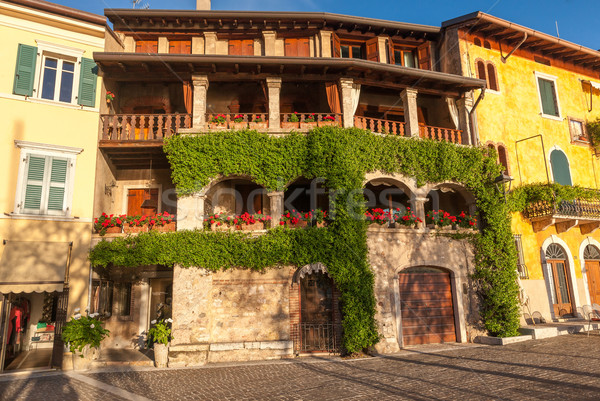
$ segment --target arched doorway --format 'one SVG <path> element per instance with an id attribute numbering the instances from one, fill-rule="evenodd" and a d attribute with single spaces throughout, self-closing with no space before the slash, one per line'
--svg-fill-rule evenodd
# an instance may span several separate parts
<path id="1" fill-rule="evenodd" d="M 573 306 L 570 280 L 568 272 L 568 264 L 566 254 L 563 248 L 559 244 L 551 243 L 546 250 L 545 255 L 551 277 L 551 284 L 553 285 L 552 298 L 554 313 L 556 317 L 572 316 L 573 312 Z"/>
<path id="2" fill-rule="evenodd" d="M 401 309 L 402 340 L 403 346 L 432 343 L 456 342 L 456 329 L 451 275 L 449 271 L 434 267 L 422 266 L 407 269 L 400 272 L 399 277 L 399 286 Z"/>
<path id="3" fill-rule="evenodd" d="M 327 273 L 327 269 L 322 263 L 314 263 L 298 270 L 293 280 L 299 284 L 300 316 L 298 328 L 298 334 L 299 346 L 295 348 L 301 352 L 338 352 L 341 336 L 341 319 L 339 305 L 339 292 L 336 288 L 334 283 Z"/>
<path id="4" fill-rule="evenodd" d="M 584 251 L 585 268 L 587 277 L 590 296 L 590 300 L 592 304 L 600 304 L 600 251 L 595 245 L 587 245 Z"/>

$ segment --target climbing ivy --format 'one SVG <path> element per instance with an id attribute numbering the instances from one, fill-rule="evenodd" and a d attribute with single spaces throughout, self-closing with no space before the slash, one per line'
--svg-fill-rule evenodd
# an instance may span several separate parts
<path id="1" fill-rule="evenodd" d="M 470 238 L 476 250 L 474 278 L 477 284 L 482 322 L 491 335 L 516 336 L 519 325 L 518 288 L 516 281 L 516 254 L 510 229 L 509 210 L 492 181 L 502 170 L 485 149 L 455 145 L 445 142 L 377 135 L 365 130 L 324 127 L 313 130 L 306 135 L 294 134 L 277 137 L 254 131 L 228 132 L 178 136 L 166 140 L 164 148 L 172 169 L 172 178 L 181 196 L 195 193 L 221 175 L 247 176 L 269 190 L 282 190 L 288 183 L 301 176 L 308 178 L 322 177 L 333 194 L 330 203 L 333 220 L 327 228 L 298 230 L 276 228 L 257 238 L 238 233 L 190 231 L 160 234 L 147 233 L 136 236 L 100 242 L 89 254 L 92 265 L 98 267 L 112 265 L 128 267 L 150 264 L 179 264 L 185 267 L 199 266 L 215 271 L 220 269 L 245 268 L 260 270 L 286 265 L 302 266 L 314 262 L 324 262 L 341 293 L 344 334 L 343 345 L 348 352 L 355 352 L 375 344 L 379 339 L 375 322 L 374 277 L 368 263 L 366 223 L 358 218 L 365 211 L 362 187 L 367 172 L 379 171 L 415 177 L 418 185 L 447 181 L 460 182 L 475 195 L 480 213 L 481 233 Z"/>
<path id="2" fill-rule="evenodd" d="M 508 199 L 511 211 L 516 212 L 522 212 L 530 205 L 540 201 L 549 202 L 572 201 L 576 199 L 591 200 L 600 200 L 600 190 L 584 188 L 579 186 L 568 186 L 555 183 L 533 183 L 520 186 L 511 192 Z"/>

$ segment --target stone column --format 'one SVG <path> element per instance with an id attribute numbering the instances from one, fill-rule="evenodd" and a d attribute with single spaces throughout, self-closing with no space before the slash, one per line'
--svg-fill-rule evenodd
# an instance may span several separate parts
<path id="1" fill-rule="evenodd" d="M 406 136 L 419 137 L 418 109 L 417 108 L 417 90 L 412 88 L 407 88 L 402 91 L 400 95 L 402 100 L 404 109 L 405 127 L 405 132 Z"/>
<path id="2" fill-rule="evenodd" d="M 150 299 L 150 286 L 148 278 L 142 278 L 140 284 L 140 299 L 135 301 L 138 302 L 139 300 L 139 314 L 140 318 L 138 324 L 138 334 L 144 332 L 148 326 L 149 321 Z M 145 344 L 139 344 L 141 349 Z"/>
<path id="3" fill-rule="evenodd" d="M 353 78 L 340 78 L 341 97 L 343 128 L 352 128 L 354 125 L 354 112 L 352 102 L 352 98 Z"/>
<path id="4" fill-rule="evenodd" d="M 124 52 L 135 52 L 136 46 L 135 39 L 131 36 L 125 36 L 124 41 Z"/>
<path id="5" fill-rule="evenodd" d="M 208 79 L 206 75 L 192 75 L 193 93 L 193 103 L 192 128 L 202 130 L 206 129 L 206 120 L 207 98 L 207 91 L 209 84 Z"/>
<path id="6" fill-rule="evenodd" d="M 388 50 L 387 42 L 388 38 L 379 36 L 378 39 L 378 48 L 379 62 L 384 63 L 389 63 Z"/>
<path id="7" fill-rule="evenodd" d="M 275 31 L 263 31 L 262 34 L 263 34 L 264 42 L 264 55 L 267 56 L 275 56 L 276 54 L 276 48 L 275 43 L 276 35 Z"/>
<path id="8" fill-rule="evenodd" d="M 319 33 L 320 40 L 321 46 L 321 52 L 320 57 L 332 57 L 331 36 L 332 31 L 325 31 L 321 30 Z"/>
<path id="9" fill-rule="evenodd" d="M 177 231 L 186 230 L 203 229 L 204 216 L 205 212 L 205 205 L 206 195 L 194 194 L 192 195 L 178 198 L 177 205 Z"/>
<path id="10" fill-rule="evenodd" d="M 464 97 L 459 99 L 456 101 L 458 110 L 459 118 L 459 127 L 462 131 L 462 144 L 467 145 L 472 145 L 473 143 L 469 113 L 473 106 L 473 102 L 472 93 L 465 93 Z"/>
<path id="11" fill-rule="evenodd" d="M 169 43 L 167 38 L 165 37 L 159 37 L 158 40 L 158 53 L 169 53 Z"/>
<path id="12" fill-rule="evenodd" d="M 205 37 L 195 36 L 193 37 L 192 38 L 192 54 L 204 54 L 205 49 L 204 38 Z"/>
<path id="13" fill-rule="evenodd" d="M 411 200 L 410 201 L 411 207 L 416 217 L 420 218 L 422 221 L 422 223 L 419 223 L 417 227 L 422 228 L 425 226 L 425 212 L 424 205 L 427 201 L 427 197 L 416 197 Z"/>
<path id="14" fill-rule="evenodd" d="M 278 226 L 282 216 L 284 207 L 284 191 L 277 191 L 275 192 L 271 192 L 267 193 L 270 203 L 270 208 L 272 220 L 272 227 Z"/>
<path id="15" fill-rule="evenodd" d="M 207 54 L 217 54 L 217 36 L 216 32 L 204 32 L 204 36 L 205 48 L 204 53 Z"/>
<path id="16" fill-rule="evenodd" d="M 282 82 L 280 77 L 267 77 L 266 80 L 268 91 L 268 99 L 269 105 L 268 109 L 269 115 L 269 131 L 273 131 L 276 132 L 281 130 L 280 117 L 280 100 L 281 82 Z"/>

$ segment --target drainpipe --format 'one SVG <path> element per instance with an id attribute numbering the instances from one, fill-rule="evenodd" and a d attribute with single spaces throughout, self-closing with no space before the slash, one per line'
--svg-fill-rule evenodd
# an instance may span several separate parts
<path id="1" fill-rule="evenodd" d="M 474 124 L 473 118 L 473 114 L 481 100 L 484 98 L 486 89 L 484 86 L 481 90 L 480 94 L 469 112 L 469 122 L 471 130 L 472 140 L 472 144 L 477 147 L 478 142 L 477 137 L 478 139 L 478 135 L 475 135 L 475 130 L 474 128 L 476 124 Z"/>
<path id="2" fill-rule="evenodd" d="M 501 61 L 504 63 L 506 63 L 507 59 L 526 41 L 528 37 L 528 33 L 524 33 L 524 37 L 523 38 L 507 55 L 508 56 L 502 56 L 501 54 Z"/>

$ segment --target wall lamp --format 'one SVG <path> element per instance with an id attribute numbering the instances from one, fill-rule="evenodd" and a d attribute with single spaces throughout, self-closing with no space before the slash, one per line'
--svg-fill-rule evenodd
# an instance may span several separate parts
<path id="1" fill-rule="evenodd" d="M 506 196 L 509 192 L 510 194 L 513 178 L 507 174 L 503 173 L 502 174 L 495 178 L 494 182 L 499 193 L 504 195 L 505 201 L 506 203 Z"/>

